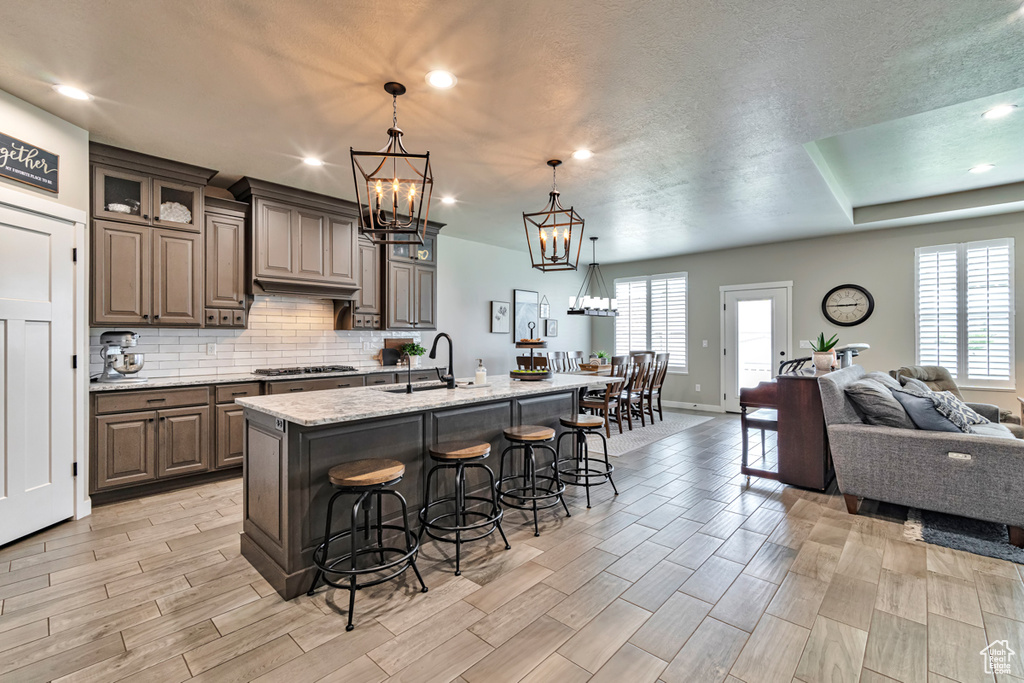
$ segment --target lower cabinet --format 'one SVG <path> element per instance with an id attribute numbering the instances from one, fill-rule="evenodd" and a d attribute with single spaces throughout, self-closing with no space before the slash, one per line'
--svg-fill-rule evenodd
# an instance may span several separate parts
<path id="1" fill-rule="evenodd" d="M 190 407 L 158 411 L 159 447 L 157 462 L 157 473 L 159 477 L 187 474 L 206 471 L 209 467 L 210 441 L 210 408 L 206 406 L 201 408 Z"/>
<path id="2" fill-rule="evenodd" d="M 91 459 L 96 475 L 96 490 L 104 489 L 153 480 L 156 476 L 156 427 L 157 411 L 138 412 L 96 417 L 95 447 Z"/>
<path id="3" fill-rule="evenodd" d="M 222 468 L 241 465 L 243 461 L 244 427 L 244 409 L 232 403 L 216 405 L 216 430 L 215 467 Z"/>

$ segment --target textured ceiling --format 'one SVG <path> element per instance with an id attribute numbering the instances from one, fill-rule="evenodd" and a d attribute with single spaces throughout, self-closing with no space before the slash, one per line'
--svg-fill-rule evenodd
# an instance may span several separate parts
<path id="1" fill-rule="evenodd" d="M 218 169 L 221 185 L 243 174 L 353 199 L 348 147 L 378 149 L 386 140 L 391 104 L 381 84 L 396 79 L 410 87 L 398 108 L 409 149 L 433 153 L 437 194 L 453 194 L 460 203 L 432 208 L 431 217 L 449 224 L 446 234 L 522 249 L 522 212 L 541 209 L 550 185 L 547 158 L 566 158 L 558 179 L 564 203 L 575 205 L 602 241 L 599 258 L 611 262 L 850 230 L 849 212 L 839 204 L 805 149 L 805 143 L 1024 87 L 1024 20 L 1017 0 L 819 0 L 647 0 L 284 1 L 7 1 L 0 4 L 0 87 L 90 130 L 95 140 Z M 906 190 L 865 188 L 865 196 L 918 194 L 950 189 L 945 179 L 932 176 Z M 451 91 L 433 91 L 424 84 L 424 73 L 441 67 L 457 74 L 460 83 Z M 78 85 L 97 96 L 88 104 L 63 99 L 48 87 L 58 81 Z M 596 155 L 585 163 L 568 158 L 574 148 L 589 147 Z M 303 155 L 321 156 L 328 165 L 317 170 L 300 164 Z M 915 177 L 912 165 L 896 181 Z"/>

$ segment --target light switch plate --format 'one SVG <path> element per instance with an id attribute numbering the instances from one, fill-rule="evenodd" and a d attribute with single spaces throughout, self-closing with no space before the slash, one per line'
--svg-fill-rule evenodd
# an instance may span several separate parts
<path id="1" fill-rule="evenodd" d="M 696 392 L 700 392 L 701 390 L 701 385 L 699 384 L 695 384 L 695 390 Z"/>
<path id="2" fill-rule="evenodd" d="M 708 346 L 708 340 L 702 340 L 702 346 L 703 348 L 707 348 Z"/>

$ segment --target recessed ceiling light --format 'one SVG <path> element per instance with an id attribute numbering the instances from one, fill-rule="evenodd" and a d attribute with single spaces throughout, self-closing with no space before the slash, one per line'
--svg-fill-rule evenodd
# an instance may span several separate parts
<path id="1" fill-rule="evenodd" d="M 590 159 L 593 155 L 592 151 L 585 149 L 580 149 L 575 151 L 574 151 L 572 155 L 574 159 L 583 160 Z"/>
<path id="2" fill-rule="evenodd" d="M 446 196 L 441 198 L 442 203 L 447 205 L 451 205 L 456 203 L 456 199 L 450 196 Z"/>
<path id="3" fill-rule="evenodd" d="M 984 173 L 993 169 L 995 165 L 986 163 L 984 164 L 979 164 L 970 168 L 969 172 L 977 174 L 980 173 Z"/>
<path id="4" fill-rule="evenodd" d="M 324 165 L 323 161 L 317 158 L 311 157 L 307 157 L 303 159 L 303 163 L 310 166 L 319 167 Z"/>
<path id="5" fill-rule="evenodd" d="M 442 70 L 435 70 L 426 74 L 426 80 L 429 85 L 438 89 L 447 89 L 451 88 L 457 83 L 457 79 L 452 73 Z"/>
<path id="6" fill-rule="evenodd" d="M 52 88 L 60 94 L 69 98 L 85 101 L 93 99 L 92 95 L 83 90 L 72 86 L 60 84 L 56 84 Z"/>
<path id="7" fill-rule="evenodd" d="M 1001 104 L 989 109 L 983 113 L 983 118 L 988 119 L 997 119 L 1002 118 L 1012 113 L 1018 106 L 1014 104 Z"/>

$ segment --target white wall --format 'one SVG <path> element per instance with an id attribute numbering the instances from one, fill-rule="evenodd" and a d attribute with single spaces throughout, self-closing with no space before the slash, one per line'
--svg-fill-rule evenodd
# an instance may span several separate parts
<path id="1" fill-rule="evenodd" d="M 550 351 L 591 351 L 589 322 L 581 317 L 566 315 L 568 299 L 579 291 L 585 271 L 544 273 L 531 267 L 527 253 L 445 236 L 442 231 L 438 246 L 439 267 L 438 278 L 438 331 L 450 333 L 455 342 L 455 360 L 456 374 L 461 377 L 471 375 L 476 365 L 475 358 L 482 358 L 490 374 L 504 374 L 512 367 L 518 354 L 529 354 L 513 348 L 513 334 L 491 334 L 490 329 L 490 303 L 493 299 L 512 303 L 513 288 L 537 291 L 540 297 L 546 296 L 551 307 L 551 317 L 559 321 L 558 337 L 547 339 Z M 429 348 L 433 333 L 423 332 L 423 344 Z M 439 359 L 448 352 L 443 343 L 439 347 Z"/>
<path id="2" fill-rule="evenodd" d="M 887 371 L 915 362 L 914 251 L 916 247 L 1004 237 L 1016 237 L 1015 291 L 1018 311 L 1024 296 L 1024 213 L 1003 215 L 726 250 L 638 262 L 612 264 L 601 268 L 609 282 L 616 277 L 684 271 L 689 273 L 688 307 L 690 315 L 688 335 L 689 374 L 668 377 L 664 399 L 678 402 L 719 405 L 721 401 L 720 372 L 721 355 L 719 286 L 726 285 L 793 280 L 792 325 L 794 346 L 792 358 L 810 355 L 809 351 L 798 348 L 800 340 L 815 337 L 820 332 L 839 334 L 840 342 L 867 342 L 872 348 L 857 359 L 866 369 Z M 830 327 L 820 311 L 821 298 L 834 286 L 847 283 L 863 285 L 874 295 L 875 309 L 871 319 L 853 328 Z M 1017 391 L 965 391 L 969 400 L 990 402 L 1018 413 Z M 1024 392 L 1024 315 L 1016 315 L 1016 376 L 1018 392 Z M 593 342 L 596 348 L 613 348 L 613 324 L 605 319 L 593 321 Z M 707 349 L 700 343 L 709 340 Z M 701 383 L 702 392 L 694 390 Z"/>
<path id="3" fill-rule="evenodd" d="M 5 92 L 0 91 L 0 131 L 6 134 L 59 155 L 59 194 L 37 189 L 22 183 L 0 177 L 0 183 L 16 191 L 55 201 L 65 206 L 88 211 L 89 176 L 88 163 L 88 131 L 78 127 Z"/>

